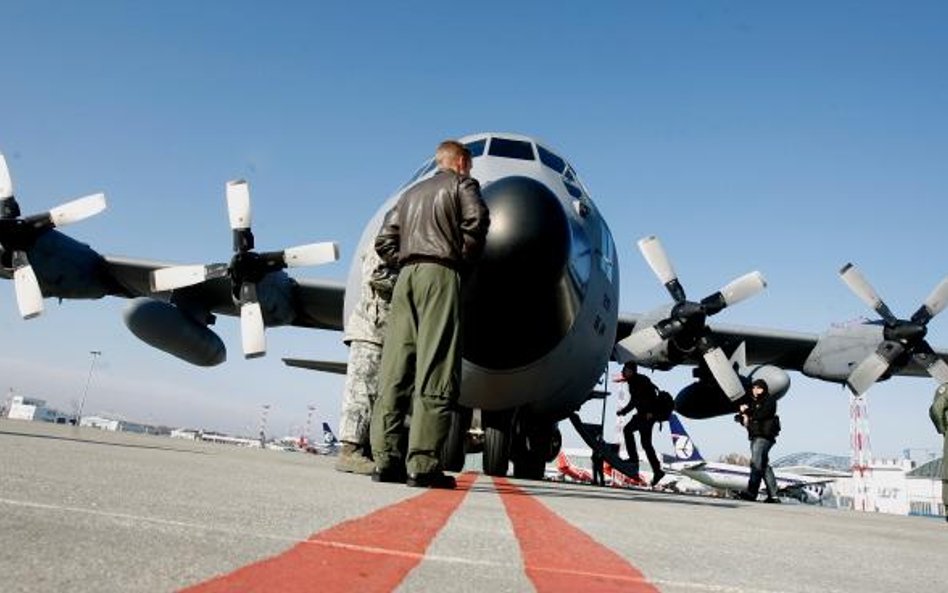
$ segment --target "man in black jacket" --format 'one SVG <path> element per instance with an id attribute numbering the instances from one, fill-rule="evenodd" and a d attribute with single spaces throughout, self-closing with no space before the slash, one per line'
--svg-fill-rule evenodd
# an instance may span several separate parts
<path id="1" fill-rule="evenodd" d="M 751 445 L 751 463 L 750 476 L 747 490 L 737 495 L 744 500 L 756 500 L 762 478 L 765 483 L 768 495 L 764 502 L 778 504 L 776 480 L 772 469 L 769 464 L 769 451 L 774 444 L 780 429 L 776 400 L 770 393 L 765 381 L 758 379 L 752 383 L 750 401 L 740 406 L 739 420 L 747 429 Z"/>
<path id="2" fill-rule="evenodd" d="M 622 369 L 620 378 L 615 381 L 627 383 L 630 398 L 627 404 L 615 413 L 619 416 L 625 415 L 634 410 L 638 412 L 627 421 L 623 429 L 623 434 L 630 463 L 634 465 L 637 471 L 639 467 L 639 458 L 634 435 L 638 431 L 642 447 L 652 470 L 651 486 L 656 486 L 665 475 L 652 443 L 652 433 L 655 423 L 659 420 L 654 416 L 658 401 L 658 389 L 649 378 L 637 372 L 637 365 L 631 361 L 625 363 Z"/>
<path id="3" fill-rule="evenodd" d="M 376 464 L 373 481 L 405 481 L 410 487 L 455 488 L 455 479 L 443 473 L 439 454 L 450 427 L 450 412 L 460 394 L 460 309 L 461 273 L 478 259 L 484 247 L 489 221 L 487 208 L 481 197 L 479 183 L 469 176 L 472 163 L 470 152 L 457 141 L 445 141 L 439 145 L 436 154 L 439 170 L 434 176 L 408 189 L 386 215 L 375 243 L 376 252 L 388 266 L 400 270 L 393 294 L 381 364 L 379 394 L 370 426 L 372 451 Z M 407 459 L 403 459 L 398 445 L 406 416 L 411 413 Z"/>

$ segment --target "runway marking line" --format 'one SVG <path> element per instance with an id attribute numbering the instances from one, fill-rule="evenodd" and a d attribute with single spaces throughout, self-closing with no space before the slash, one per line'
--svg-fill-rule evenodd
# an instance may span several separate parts
<path id="1" fill-rule="evenodd" d="M 275 591 L 290 593 L 309 591 L 330 592 L 334 591 L 387 592 L 397 587 L 414 567 L 421 562 L 430 543 L 462 502 L 476 477 L 472 472 L 458 476 L 458 488 L 454 490 L 429 490 L 422 494 L 383 508 L 360 518 L 344 522 L 320 532 L 282 554 L 257 562 L 183 590 L 189 593 L 208 593 L 240 591 L 249 593 Z"/>
<path id="2" fill-rule="evenodd" d="M 520 546 L 525 571 L 538 593 L 567 593 L 576 591 L 651 593 L 659 591 L 639 570 L 609 548 L 597 542 L 584 532 L 570 524 L 523 490 L 504 478 L 494 478 L 494 485 L 503 503 Z"/>

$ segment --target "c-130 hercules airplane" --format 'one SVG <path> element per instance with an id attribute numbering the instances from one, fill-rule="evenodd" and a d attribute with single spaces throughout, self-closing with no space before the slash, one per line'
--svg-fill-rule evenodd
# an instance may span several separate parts
<path id="1" fill-rule="evenodd" d="M 617 254 L 612 234 L 573 167 L 555 151 L 533 138 L 516 134 L 484 133 L 461 138 L 473 155 L 472 175 L 480 181 L 491 219 L 484 255 L 465 283 L 462 394 L 445 451 L 447 469 L 460 469 L 472 408 L 481 410 L 485 473 L 504 476 L 512 460 L 516 477 L 542 478 L 545 463 L 554 459 L 561 445 L 557 423 L 568 416 L 577 423 L 576 411 L 588 400 L 610 359 L 665 370 L 681 364 L 695 366 L 695 381 L 676 394 L 676 412 L 695 419 L 731 413 L 747 382 L 761 378 L 779 398 L 789 390 L 791 369 L 829 382 L 846 383 L 857 395 L 892 375 L 932 375 L 938 382 L 948 382 L 948 352 L 933 350 L 925 339 L 927 323 L 945 308 L 948 297 L 948 278 L 942 281 L 908 320 L 896 317 L 851 263 L 840 272 L 847 285 L 882 318 L 817 334 L 710 324 L 707 318 L 763 290 L 766 282 L 758 271 L 747 274 L 700 301 L 689 300 L 658 238 L 650 236 L 638 242 L 643 255 L 674 301 L 645 314 L 620 314 Z M 110 295 L 134 299 L 125 313 L 126 326 L 142 341 L 195 365 L 211 366 L 226 360 L 226 346 L 209 327 L 220 314 L 240 317 L 244 356 L 265 354 L 264 328 L 287 325 L 340 331 L 355 304 L 360 279 L 359 256 L 372 245 L 383 216 L 409 185 L 435 174 L 435 160 L 428 160 L 403 187 L 383 203 L 362 234 L 345 283 L 292 278 L 283 269 L 335 260 L 339 254 L 334 243 L 320 243 L 269 253 L 254 252 L 249 191 L 246 181 L 229 182 L 226 187 L 234 255 L 229 263 L 189 266 L 103 255 L 55 229 L 102 211 L 106 204 L 103 195 L 84 198 L 39 215 L 22 218 L 5 162 L 0 158 L 0 275 L 13 279 L 19 308 L 25 319 L 42 312 L 42 298 L 92 299 Z M 340 372 L 342 363 L 313 361 L 308 366 Z"/>

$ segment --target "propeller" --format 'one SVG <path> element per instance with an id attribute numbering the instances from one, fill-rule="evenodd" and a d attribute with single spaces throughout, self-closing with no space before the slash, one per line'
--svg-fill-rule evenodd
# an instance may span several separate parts
<path id="1" fill-rule="evenodd" d="M 215 263 L 207 265 L 185 265 L 154 270 L 151 275 L 151 288 L 153 292 L 164 292 L 195 285 L 208 280 L 226 277 L 230 278 L 235 302 L 240 308 L 242 348 L 246 358 L 264 356 L 266 349 L 263 313 L 257 295 L 257 285 L 267 274 L 290 267 L 313 266 L 338 260 L 338 245 L 332 242 L 317 243 L 289 248 L 282 251 L 257 253 L 254 249 L 254 238 L 251 228 L 251 204 L 248 184 L 245 180 L 227 181 L 226 194 L 230 226 L 233 232 L 233 257 L 229 263 Z"/>
<path id="2" fill-rule="evenodd" d="M 892 367 L 901 368 L 911 359 L 924 369 L 939 383 L 948 382 L 948 365 L 934 351 L 925 339 L 928 323 L 948 306 L 948 276 L 938 284 L 915 313 L 907 320 L 897 318 L 857 268 L 851 263 L 847 263 L 840 271 L 840 277 L 853 293 L 877 313 L 884 322 L 883 340 L 874 352 L 861 361 L 853 370 L 846 382 L 855 395 L 862 395 Z"/>
<path id="3" fill-rule="evenodd" d="M 716 292 L 698 302 L 689 301 L 673 267 L 659 239 L 653 235 L 638 241 L 638 246 L 646 261 L 675 301 L 669 316 L 648 327 L 637 330 L 621 342 L 636 358 L 644 358 L 666 341 L 674 339 L 679 346 L 686 345 L 684 350 L 697 349 L 717 382 L 729 399 L 736 400 L 744 395 L 744 388 L 739 377 L 722 350 L 713 340 L 706 323 L 707 317 L 714 315 L 726 308 L 756 295 L 766 287 L 766 281 L 760 272 L 755 271 L 735 279 Z"/>
<path id="4" fill-rule="evenodd" d="M 41 235 L 51 229 L 74 223 L 102 212 L 107 206 L 104 194 L 98 193 L 74 200 L 53 208 L 45 213 L 22 217 L 19 205 L 14 196 L 12 181 L 5 157 L 0 152 L 0 245 L 3 249 L 0 255 L 0 264 L 12 270 L 17 303 L 20 314 L 26 320 L 40 315 L 43 310 L 43 297 L 37 277 L 30 263 L 27 253 Z"/>

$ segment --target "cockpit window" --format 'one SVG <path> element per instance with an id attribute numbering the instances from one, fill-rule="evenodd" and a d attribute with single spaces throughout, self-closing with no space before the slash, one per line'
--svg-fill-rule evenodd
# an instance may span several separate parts
<path id="1" fill-rule="evenodd" d="M 541 162 L 558 173 L 562 173 L 566 166 L 565 161 L 560 157 L 546 149 L 537 143 L 537 149 L 539 156 Z"/>
<path id="2" fill-rule="evenodd" d="M 491 141 L 489 149 L 489 155 L 524 160 L 535 160 L 531 143 L 523 141 L 493 137 Z"/>
<path id="3" fill-rule="evenodd" d="M 410 185 L 416 181 L 423 176 L 430 172 L 436 165 L 435 159 L 431 159 L 424 164 L 416 171 L 405 185 L 405 186 Z"/>
<path id="4" fill-rule="evenodd" d="M 476 158 L 483 155 L 486 143 L 486 138 L 471 142 L 465 144 L 465 146 L 470 152 L 472 158 Z"/>
<path id="5" fill-rule="evenodd" d="M 564 185 L 571 196 L 578 199 L 583 197 L 583 193 L 581 189 L 577 186 L 565 180 L 562 181 Z"/>

